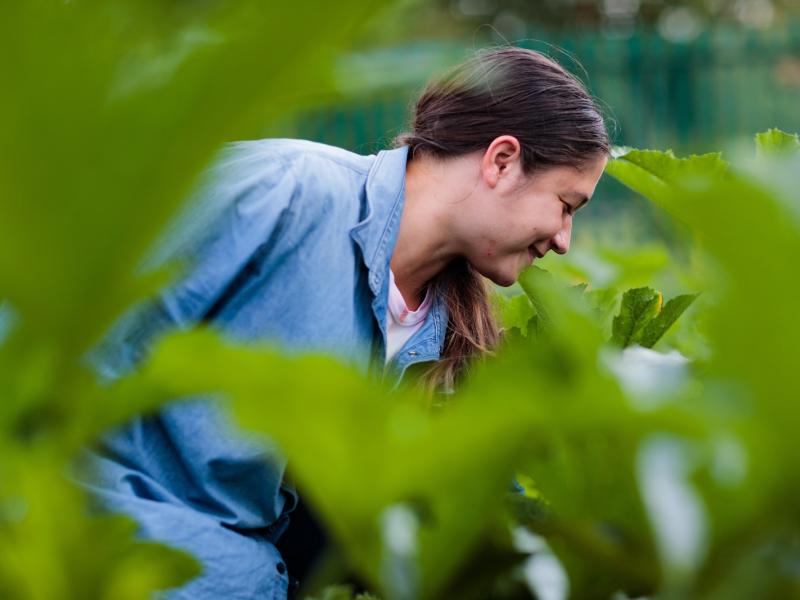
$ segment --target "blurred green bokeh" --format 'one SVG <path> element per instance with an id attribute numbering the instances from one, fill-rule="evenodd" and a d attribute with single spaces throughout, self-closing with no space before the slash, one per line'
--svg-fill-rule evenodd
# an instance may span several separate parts
<path id="1" fill-rule="evenodd" d="M 124 518 L 90 518 L 84 495 L 68 481 L 68 467 L 79 449 L 106 428 L 156 404 L 145 392 L 112 401 L 84 364 L 83 356 L 124 309 L 165 283 L 167 273 L 142 273 L 146 251 L 178 209 L 197 175 L 223 142 L 250 136 L 266 123 L 299 108 L 313 106 L 335 94 L 333 63 L 382 3 L 305 1 L 303 14 L 284 4 L 246 0 L 218 1 L 32 0 L 4 4 L 0 9 L 0 119 L 0 284 L 2 344 L 0 348 L 0 474 L 0 597 L 19 599 L 110 598 L 147 598 L 154 589 L 174 586 L 199 572 L 194 560 L 174 551 L 133 540 L 134 525 Z"/>
<path id="2" fill-rule="evenodd" d="M 135 376 L 101 386 L 84 363 L 85 353 L 123 310 L 152 293 L 170 273 L 144 274 L 141 264 L 217 147 L 226 140 L 304 128 L 330 114 L 341 138 L 315 136 L 358 149 L 387 140 L 401 126 L 375 115 L 370 133 L 356 140 L 336 105 L 368 106 L 387 83 L 387 70 L 403 80 L 391 90 L 393 106 L 406 108 L 408 91 L 436 65 L 463 55 L 465 43 L 392 47 L 414 37 L 399 15 L 440 14 L 413 1 L 381 15 L 379 3 L 313 1 L 297 8 L 250 0 L 218 1 L 33 0 L 3 6 L 0 33 L 3 91 L 0 97 L 0 390 L 0 597 L 18 599 L 149 598 L 152 591 L 179 585 L 200 571 L 192 557 L 135 538 L 135 525 L 123 517 L 93 516 L 85 495 L 69 481 L 76 455 L 104 429 L 186 394 L 224 392 L 241 424 L 273 438 L 289 454 L 292 476 L 333 536 L 335 554 L 363 581 L 389 600 L 424 598 L 531 598 L 531 560 L 558 557 L 572 598 L 634 597 L 736 599 L 796 597 L 800 593 L 798 441 L 798 285 L 792 269 L 800 258 L 797 182 L 798 138 L 773 131 L 758 138 L 758 152 L 679 159 L 669 153 L 622 151 L 608 173 L 653 202 L 667 239 L 643 245 L 637 220 L 616 219 L 616 231 L 592 228 L 590 242 L 565 265 L 524 272 L 512 298 L 498 298 L 508 334 L 497 355 L 481 363 L 461 389 L 434 404 L 412 385 L 392 392 L 327 358 L 288 358 L 263 346 L 237 347 L 206 330 L 161 339 Z M 590 81 L 603 85 L 624 131 L 651 132 L 629 141 L 703 149 L 764 126 L 757 109 L 792 105 L 796 26 L 779 20 L 757 33 L 734 31 L 733 38 L 779 44 L 778 62 L 747 71 L 747 94 L 716 92 L 704 109 L 720 115 L 722 137 L 704 136 L 693 95 L 644 87 L 713 80 L 699 71 L 687 80 L 678 66 L 717 68 L 698 52 L 729 34 L 708 30 L 681 42 L 607 24 L 593 33 L 558 31 L 562 41 L 583 36 L 578 58 L 590 67 Z M 648 325 L 671 311 L 655 290 L 624 293 L 625 288 L 657 287 L 666 297 L 703 292 L 671 330 L 657 340 Z M 753 101 L 741 109 L 752 121 L 724 117 L 724 101 Z M 515 536 L 524 530 L 540 535 L 538 550 L 522 549 Z M 618 348 L 647 330 L 655 349 Z M 786 128 L 796 128 L 796 114 L 768 113 Z M 675 118 L 656 119 L 662 91 Z M 515 471 L 526 490 L 503 497 Z M 462 36 L 458 22 L 442 29 Z M 610 75 L 603 64 L 626 66 Z M 680 253 L 686 265 L 671 268 Z"/>

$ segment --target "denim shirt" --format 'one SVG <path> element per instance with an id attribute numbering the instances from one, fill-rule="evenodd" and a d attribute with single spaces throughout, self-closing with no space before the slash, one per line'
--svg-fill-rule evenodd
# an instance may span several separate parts
<path id="1" fill-rule="evenodd" d="M 384 364 L 390 258 L 396 242 L 403 206 L 407 147 L 362 156 L 314 142 L 281 139 L 241 142 L 228 146 L 208 172 L 189 211 L 170 230 L 162 254 L 191 259 L 189 274 L 125 316 L 90 357 L 93 366 L 104 378 L 113 379 L 133 369 L 155 337 L 172 328 L 184 329 L 206 321 L 234 339 L 275 341 L 288 351 L 313 351 L 333 354 L 367 372 L 372 364 Z M 283 480 L 285 461 L 276 450 L 235 430 L 215 400 L 195 398 L 171 403 L 154 416 L 140 417 L 105 436 L 99 450 L 85 453 L 91 474 L 82 481 L 104 509 L 131 514 L 140 525 L 140 535 L 189 551 L 203 563 L 204 573 L 183 587 L 163 595 L 172 600 L 286 598 L 289 575 L 274 544 L 285 527 L 297 495 Z M 387 374 L 398 382 L 410 364 L 439 359 L 447 322 L 445 303 L 437 297 L 424 323 L 387 366 Z"/>

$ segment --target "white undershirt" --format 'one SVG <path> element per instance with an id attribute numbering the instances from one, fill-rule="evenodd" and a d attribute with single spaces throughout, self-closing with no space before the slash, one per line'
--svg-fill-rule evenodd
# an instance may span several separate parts
<path id="1" fill-rule="evenodd" d="M 429 287 L 423 302 L 416 311 L 409 310 L 403 297 L 396 285 L 393 273 L 390 268 L 387 319 L 387 337 L 386 362 L 388 363 L 410 338 L 421 328 L 430 308 L 432 301 L 431 291 Z"/>

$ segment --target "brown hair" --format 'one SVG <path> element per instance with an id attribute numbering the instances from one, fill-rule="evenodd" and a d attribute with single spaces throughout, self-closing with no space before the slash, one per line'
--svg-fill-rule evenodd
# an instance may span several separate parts
<path id="1" fill-rule="evenodd" d="M 504 134 L 513 135 L 520 141 L 523 169 L 529 175 L 549 166 L 570 166 L 581 168 L 585 162 L 609 152 L 610 143 L 601 111 L 581 82 L 554 61 L 535 51 L 514 47 L 482 50 L 438 79 L 428 84 L 417 101 L 412 122 L 412 131 L 396 137 L 395 145 L 409 145 L 409 160 L 424 155 L 444 159 L 486 149 L 494 139 Z M 422 376 L 427 389 L 453 390 L 472 360 L 491 351 L 497 345 L 499 335 L 490 304 L 488 282 L 477 273 L 465 259 L 455 260 L 429 283 L 446 302 L 449 318 L 442 358 Z"/>

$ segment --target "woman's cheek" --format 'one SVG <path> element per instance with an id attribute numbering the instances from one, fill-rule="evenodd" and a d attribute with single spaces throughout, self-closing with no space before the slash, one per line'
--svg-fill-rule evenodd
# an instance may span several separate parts
<path id="1" fill-rule="evenodd" d="M 554 236 L 561 230 L 563 223 L 563 216 L 560 210 L 558 212 L 551 215 L 548 221 L 547 234 L 548 239 Z"/>

